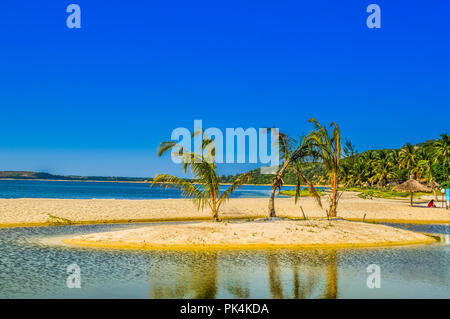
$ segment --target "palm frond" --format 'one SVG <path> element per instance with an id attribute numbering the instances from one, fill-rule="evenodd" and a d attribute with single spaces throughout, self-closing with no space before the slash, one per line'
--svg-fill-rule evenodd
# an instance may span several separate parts
<path id="1" fill-rule="evenodd" d="M 288 161 L 291 155 L 293 147 L 296 143 L 295 139 L 294 139 L 283 133 L 279 132 L 278 137 L 274 144 L 274 147 L 278 148 L 278 151 L 280 156 L 283 160 L 284 161 Z"/>
<path id="2" fill-rule="evenodd" d="M 160 143 L 160 144 L 157 151 L 157 156 L 160 157 L 167 151 L 172 149 L 179 145 L 175 142 L 171 141 L 167 141 Z M 183 149 L 181 148 L 180 148 L 181 150 Z"/>
<path id="3" fill-rule="evenodd" d="M 223 202 L 230 197 L 230 196 L 234 191 L 236 188 L 240 188 L 243 184 L 249 183 L 251 179 L 251 174 L 250 172 L 239 175 L 236 179 L 235 179 L 233 183 L 229 186 L 227 190 L 225 191 L 220 195 L 218 203 L 218 207 L 220 207 Z"/>
<path id="4" fill-rule="evenodd" d="M 297 164 L 294 168 L 295 173 L 297 177 L 297 186 L 296 190 L 295 203 L 297 203 L 298 199 L 300 196 L 300 192 L 301 180 L 303 180 L 306 184 L 307 185 L 309 190 L 313 197 L 322 209 L 322 205 L 320 196 L 313 185 L 301 171 L 299 166 Z"/>
<path id="5" fill-rule="evenodd" d="M 188 198 L 192 198 L 197 204 L 199 208 L 203 208 L 204 205 L 207 204 L 211 206 L 205 194 L 192 183 L 184 179 L 170 175 L 166 174 L 162 174 L 155 176 L 150 186 L 151 188 L 155 186 L 160 187 L 164 189 L 170 189 L 175 188 L 182 192 L 183 196 Z"/>

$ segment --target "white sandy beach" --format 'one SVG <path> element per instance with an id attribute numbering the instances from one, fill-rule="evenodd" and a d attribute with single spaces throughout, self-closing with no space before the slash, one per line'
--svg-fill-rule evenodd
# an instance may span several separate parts
<path id="1" fill-rule="evenodd" d="M 65 243 L 78 246 L 139 249 L 206 249 L 210 248 L 231 249 L 278 248 L 285 247 L 289 248 L 302 247 L 318 248 L 335 247 L 351 247 L 384 246 L 435 242 L 433 238 L 422 234 L 395 228 L 387 226 L 341 220 L 326 221 L 288 220 L 263 220 L 254 221 L 210 222 L 199 222 L 187 224 L 157 224 L 133 229 L 84 235 L 64 240 Z"/>
<path id="2" fill-rule="evenodd" d="M 211 217 L 209 210 L 197 211 L 191 200 L 179 199 L 146 200 L 80 199 L 0 199 L 0 226 L 6 227 L 55 224 L 55 222 L 86 223 L 121 222 L 172 220 L 208 219 Z M 369 221 L 391 221 L 425 223 L 450 223 L 450 210 L 439 208 L 426 208 L 424 204 L 418 204 L 414 207 L 408 207 L 408 199 L 403 200 L 381 199 L 362 199 L 356 196 L 356 193 L 346 192 L 341 198 L 338 208 L 338 217 L 349 219 L 360 220 L 364 217 Z M 221 218 L 255 218 L 267 216 L 268 198 L 239 198 L 231 199 L 222 206 L 220 213 Z M 326 218 L 326 213 L 310 198 L 304 197 L 296 205 L 293 198 L 276 198 L 275 207 L 279 216 L 295 218 L 303 218 L 300 208 L 300 204 L 308 218 Z M 326 204 L 326 197 L 323 197 L 324 207 Z M 62 219 L 56 219 L 49 216 L 51 215 Z"/>

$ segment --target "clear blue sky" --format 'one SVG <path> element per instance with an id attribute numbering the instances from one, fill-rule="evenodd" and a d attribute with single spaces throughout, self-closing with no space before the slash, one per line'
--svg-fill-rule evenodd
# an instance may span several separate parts
<path id="1" fill-rule="evenodd" d="M 163 172 L 179 174 L 182 170 L 168 161 L 156 158 L 156 149 L 160 141 L 170 139 L 171 130 L 179 126 L 191 128 L 195 119 L 202 119 L 205 127 L 260 127 L 275 126 L 292 135 L 298 135 L 311 129 L 307 121 L 312 116 L 325 123 L 337 121 L 344 136 L 350 137 L 360 151 L 372 148 L 397 148 L 408 142 L 414 143 L 437 137 L 442 133 L 449 132 L 450 110 L 450 1 L 377 1 L 286 1 L 246 0 L 206 1 L 47 1 L 35 1 L 7 1 L 0 10 L 0 170 L 36 170 L 62 174 L 148 176 Z M 71 3 L 80 4 L 82 12 L 82 30 L 66 28 L 66 6 Z M 365 22 L 367 17 L 366 6 L 375 2 L 381 6 L 382 29 L 367 29 Z M 236 165 L 222 169 L 226 173 L 244 169 Z"/>

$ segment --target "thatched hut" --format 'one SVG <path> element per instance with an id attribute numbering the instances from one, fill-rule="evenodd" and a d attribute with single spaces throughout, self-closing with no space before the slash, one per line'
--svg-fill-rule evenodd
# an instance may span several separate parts
<path id="1" fill-rule="evenodd" d="M 393 188 L 392 190 L 396 191 L 405 192 L 410 192 L 411 194 L 410 206 L 412 207 L 413 205 L 413 193 L 418 192 L 430 192 L 433 190 L 432 189 L 428 187 L 423 185 L 416 180 L 410 177 L 410 179 L 403 183 Z"/>

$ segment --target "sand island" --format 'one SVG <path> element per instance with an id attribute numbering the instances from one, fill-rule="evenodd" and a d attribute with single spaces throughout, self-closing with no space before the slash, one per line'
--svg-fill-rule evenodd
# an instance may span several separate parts
<path id="1" fill-rule="evenodd" d="M 152 249 L 156 250 L 167 249 L 181 250 L 190 249 L 259 249 L 282 248 L 308 248 L 384 246 L 431 243 L 436 241 L 433 237 L 422 234 L 387 226 L 342 220 L 313 220 L 295 220 L 273 219 L 268 218 L 253 221 L 211 222 L 199 222 L 186 224 L 156 225 L 124 230 L 83 235 L 64 240 L 68 244 L 77 246 L 130 249 Z"/>

